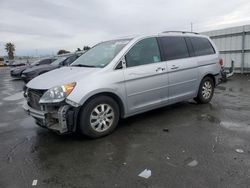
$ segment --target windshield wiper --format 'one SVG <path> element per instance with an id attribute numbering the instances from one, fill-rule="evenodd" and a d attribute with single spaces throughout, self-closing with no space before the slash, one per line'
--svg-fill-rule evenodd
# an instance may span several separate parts
<path id="1" fill-rule="evenodd" d="M 78 64 L 74 64 L 76 65 L 71 65 L 71 66 L 84 67 L 95 67 L 97 66 L 90 65 Z"/>

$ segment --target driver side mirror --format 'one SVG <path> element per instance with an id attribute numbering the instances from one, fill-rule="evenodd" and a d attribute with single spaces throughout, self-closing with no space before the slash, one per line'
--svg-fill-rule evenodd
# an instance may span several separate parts
<path id="1" fill-rule="evenodd" d="M 118 70 L 116 69 L 121 69 L 126 68 L 126 62 L 125 57 L 123 57 L 118 64 L 115 69 Z"/>

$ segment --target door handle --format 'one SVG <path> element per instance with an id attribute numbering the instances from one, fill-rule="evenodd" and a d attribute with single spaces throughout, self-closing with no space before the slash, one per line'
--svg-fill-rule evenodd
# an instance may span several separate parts
<path id="1" fill-rule="evenodd" d="M 156 70 L 156 72 L 160 72 L 159 71 L 163 72 L 165 69 L 166 68 L 158 67 Z"/>
<path id="2" fill-rule="evenodd" d="M 173 70 L 175 70 L 179 68 L 179 67 L 174 65 L 170 68 Z"/>

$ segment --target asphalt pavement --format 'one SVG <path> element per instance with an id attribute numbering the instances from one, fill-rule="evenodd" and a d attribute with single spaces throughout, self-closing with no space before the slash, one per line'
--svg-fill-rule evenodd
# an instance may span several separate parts
<path id="1" fill-rule="evenodd" d="M 24 101 L 22 93 L 23 84 L 21 80 L 12 79 L 9 75 L 9 68 L 0 68 L 0 107 L 1 111 L 0 118 L 0 188 L 41 187 L 49 188 L 60 187 L 95 187 L 99 188 L 106 187 L 127 187 L 131 188 L 138 187 L 169 188 L 174 187 L 209 187 L 213 188 L 232 187 L 250 187 L 250 75 L 235 75 L 229 81 L 218 86 L 210 104 L 198 105 L 192 100 L 179 103 L 145 113 L 120 121 L 118 128 L 114 133 L 106 137 L 94 140 L 78 136 L 74 134 L 61 136 L 43 128 L 37 126 L 32 118 L 23 111 L 22 106 Z M 150 177 L 146 178 L 137 176 L 146 169 L 152 172 Z"/>

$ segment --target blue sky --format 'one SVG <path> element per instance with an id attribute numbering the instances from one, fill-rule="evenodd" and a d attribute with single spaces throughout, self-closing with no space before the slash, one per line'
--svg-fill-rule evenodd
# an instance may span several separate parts
<path id="1" fill-rule="evenodd" d="M 250 0 L 201 0 L 187 0 L 183 1 L 179 0 L 172 1 L 168 0 L 153 0 L 149 1 L 141 0 L 91 0 L 87 1 L 77 0 L 21 0 L 0 0 L 0 56 L 5 55 L 4 46 L 5 42 L 13 42 L 16 46 L 16 55 L 49 55 L 55 53 L 60 49 L 64 49 L 72 51 L 79 47 L 81 48 L 85 45 L 93 45 L 98 42 L 126 35 L 137 34 L 155 33 L 167 30 L 190 30 L 190 23 L 193 22 L 194 31 L 199 32 L 246 24 L 250 24 Z"/>

